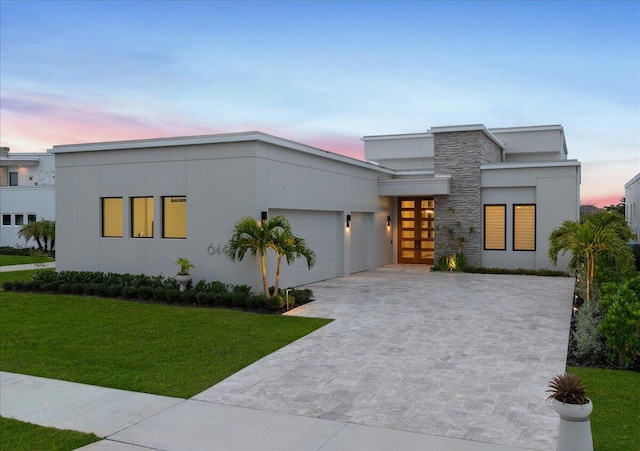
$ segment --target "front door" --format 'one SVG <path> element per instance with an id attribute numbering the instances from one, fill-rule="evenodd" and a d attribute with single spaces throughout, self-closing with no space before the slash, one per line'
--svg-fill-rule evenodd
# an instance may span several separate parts
<path id="1" fill-rule="evenodd" d="M 398 198 L 399 223 L 398 232 L 398 263 L 425 264 L 434 264 L 434 237 L 435 233 L 434 212 L 434 200 L 425 198 Z"/>

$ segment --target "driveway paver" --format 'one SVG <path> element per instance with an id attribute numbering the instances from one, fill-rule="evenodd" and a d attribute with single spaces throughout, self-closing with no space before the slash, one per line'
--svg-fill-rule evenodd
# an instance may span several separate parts
<path id="1" fill-rule="evenodd" d="M 480 442 L 535 449 L 555 449 L 558 417 L 546 400 L 545 391 L 550 378 L 564 371 L 570 323 L 573 280 L 568 278 L 448 273 L 431 273 L 423 266 L 389 265 L 378 270 L 312 284 L 317 301 L 291 311 L 291 315 L 335 318 L 332 323 L 259 361 L 193 398 L 198 400 L 357 424 L 430 434 Z"/>

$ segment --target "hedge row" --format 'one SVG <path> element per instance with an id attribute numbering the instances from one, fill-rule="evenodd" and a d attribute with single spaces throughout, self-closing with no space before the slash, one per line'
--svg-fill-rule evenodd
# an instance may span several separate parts
<path id="1" fill-rule="evenodd" d="M 464 271 L 471 273 L 496 274 L 525 275 L 560 277 L 569 277 L 573 275 L 566 271 L 562 271 L 543 269 L 534 270 L 521 268 L 516 269 L 496 268 L 474 267 L 469 267 Z"/>
<path id="2" fill-rule="evenodd" d="M 30 281 L 8 281 L 3 284 L 4 291 L 43 292 L 57 294 L 69 294 L 151 301 L 174 304 L 184 304 L 221 307 L 230 307 L 255 311 L 282 311 L 285 307 L 285 299 L 279 295 L 268 299 L 262 294 L 253 294 L 248 285 L 228 285 L 218 281 L 209 282 L 201 281 L 183 292 L 179 292 L 179 285 L 174 279 L 154 276 L 92 272 L 62 271 L 63 272 L 45 271 L 35 274 Z M 289 293 L 289 308 L 312 301 L 313 292 L 309 289 L 292 289 Z"/>
<path id="3" fill-rule="evenodd" d="M 34 254 L 38 254 L 45 255 L 51 257 L 55 257 L 55 251 L 41 251 L 33 247 L 20 247 L 0 246 L 0 255 L 26 256 L 33 256 Z"/>

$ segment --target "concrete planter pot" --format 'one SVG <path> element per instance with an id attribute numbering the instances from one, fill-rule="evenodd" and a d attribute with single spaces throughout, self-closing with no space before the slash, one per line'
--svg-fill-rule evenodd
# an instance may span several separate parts
<path id="1" fill-rule="evenodd" d="M 552 398 L 552 405 L 554 409 L 560 416 L 560 420 L 557 449 L 559 451 L 593 451 L 593 444 L 589 417 L 593 409 L 593 405 L 591 401 L 586 404 L 581 405 L 564 403 Z"/>
<path id="2" fill-rule="evenodd" d="M 185 291 L 186 289 L 186 285 L 192 280 L 192 276 L 189 274 L 185 274 L 187 275 L 177 275 L 173 278 L 180 284 L 180 291 Z"/>

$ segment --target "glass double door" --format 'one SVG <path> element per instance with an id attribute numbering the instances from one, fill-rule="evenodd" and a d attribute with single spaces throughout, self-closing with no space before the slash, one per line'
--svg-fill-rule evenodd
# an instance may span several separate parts
<path id="1" fill-rule="evenodd" d="M 434 241 L 435 233 L 434 200 L 426 198 L 398 198 L 398 205 L 399 220 L 398 235 L 398 263 L 425 264 L 434 264 Z"/>

